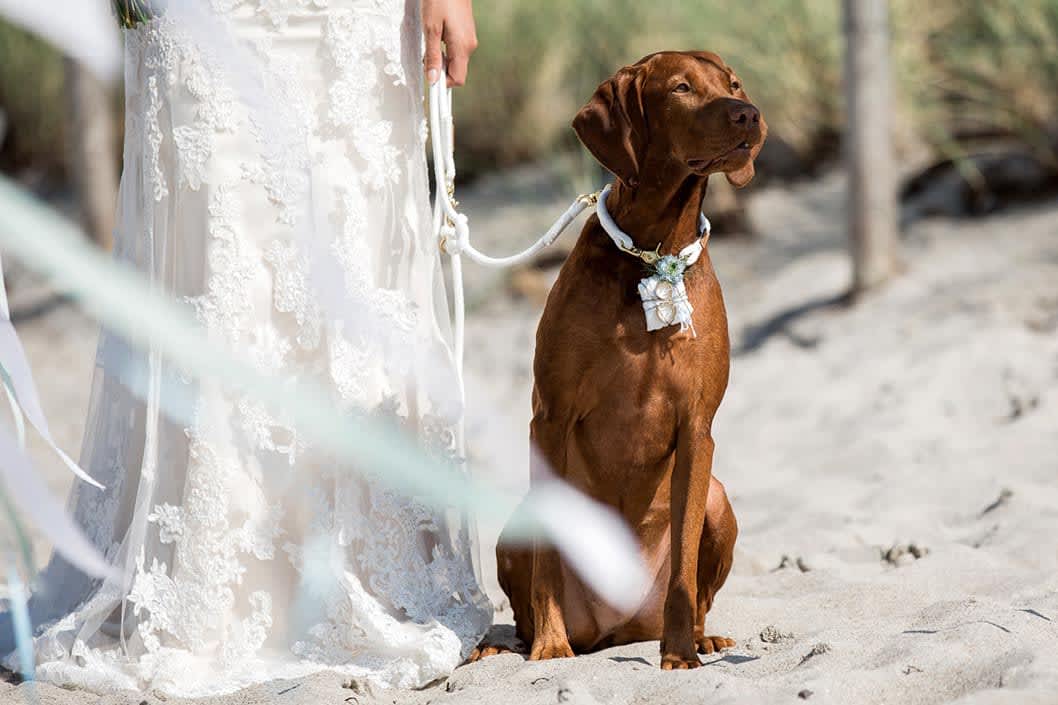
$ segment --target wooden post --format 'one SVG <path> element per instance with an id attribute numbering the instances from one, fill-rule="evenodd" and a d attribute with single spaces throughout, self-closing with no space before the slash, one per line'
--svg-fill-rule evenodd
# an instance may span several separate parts
<path id="1" fill-rule="evenodd" d="M 892 147 L 891 122 L 892 104 L 889 65 L 888 0 L 843 0 L 846 44 L 845 59 L 846 125 L 844 150 L 849 183 L 848 200 L 848 220 L 853 268 L 852 297 L 856 296 L 887 281 L 897 272 L 899 243 L 896 222 L 896 183 Z"/>
<path id="2" fill-rule="evenodd" d="M 65 73 L 67 104 L 71 122 L 68 128 L 68 165 L 80 212 L 82 226 L 99 246 L 108 250 L 112 247 L 117 205 L 118 179 L 110 97 L 104 84 L 86 68 L 74 59 L 66 58 Z"/>

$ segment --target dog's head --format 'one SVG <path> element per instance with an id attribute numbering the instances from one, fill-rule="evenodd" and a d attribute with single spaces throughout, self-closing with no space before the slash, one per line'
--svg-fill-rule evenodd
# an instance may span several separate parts
<path id="1" fill-rule="evenodd" d="M 768 128 L 759 111 L 751 102 L 740 81 L 718 55 L 708 52 L 662 52 L 647 56 L 634 65 L 622 68 L 610 79 L 603 83 L 574 119 L 573 127 L 582 142 L 602 164 L 628 186 L 636 186 L 640 182 L 642 168 L 648 164 L 664 169 L 666 176 L 704 176 L 722 171 L 736 187 L 743 187 L 754 177 L 754 161 L 765 140 Z"/>

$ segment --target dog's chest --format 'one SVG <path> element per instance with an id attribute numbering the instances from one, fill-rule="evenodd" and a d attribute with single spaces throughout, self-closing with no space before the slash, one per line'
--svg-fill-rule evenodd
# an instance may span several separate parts
<path id="1" fill-rule="evenodd" d="M 616 346 L 608 360 L 600 360 L 586 368 L 584 387 L 592 390 L 585 400 L 591 407 L 583 417 L 581 431 L 586 443 L 591 445 L 598 456 L 618 460 L 627 467 L 640 469 L 662 463 L 673 450 L 680 416 L 696 406 L 696 400 L 700 395 L 699 382 L 694 371 L 682 368 L 677 357 L 663 350 Z"/>
<path id="2" fill-rule="evenodd" d="M 676 405 L 672 399 L 659 392 L 642 394 L 630 401 L 627 396 L 616 394 L 605 400 L 596 413 L 588 415 L 583 421 L 579 434 L 585 447 L 596 459 L 610 461 L 599 464 L 638 477 L 644 471 L 664 463 L 675 446 L 677 414 Z"/>

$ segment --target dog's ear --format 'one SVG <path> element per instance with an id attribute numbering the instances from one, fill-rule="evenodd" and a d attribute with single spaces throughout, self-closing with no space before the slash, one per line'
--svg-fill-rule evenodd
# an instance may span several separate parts
<path id="1" fill-rule="evenodd" d="M 573 128 L 580 140 L 600 163 L 628 186 L 637 186 L 639 172 L 646 143 L 646 121 L 642 103 L 642 67 L 638 65 L 621 68 L 615 76 L 600 85 L 591 99 L 578 113 L 573 122 Z"/>
<path id="2" fill-rule="evenodd" d="M 741 188 L 747 185 L 755 176 L 755 168 L 754 163 L 765 142 L 768 132 L 768 128 L 762 114 L 760 121 L 761 140 L 751 150 L 750 158 L 746 165 L 740 169 L 726 173 L 726 177 L 731 184 L 737 188 Z M 739 98 L 749 103 L 753 103 L 743 91 L 739 91 Z"/>

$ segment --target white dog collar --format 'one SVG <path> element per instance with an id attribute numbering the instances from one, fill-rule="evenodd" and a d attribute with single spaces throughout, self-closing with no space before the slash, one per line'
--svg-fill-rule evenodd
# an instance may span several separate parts
<path id="1" fill-rule="evenodd" d="M 659 248 L 652 251 L 636 247 L 632 238 L 619 228 L 607 209 L 606 202 L 613 185 L 607 185 L 599 196 L 596 208 L 600 223 L 618 249 L 643 261 L 650 269 L 652 275 L 641 280 L 637 288 L 643 301 L 648 332 L 674 325 L 680 325 L 682 331 L 689 329 L 695 337 L 692 319 L 693 308 L 688 298 L 684 281 L 685 270 L 697 262 L 703 251 L 711 229 L 710 223 L 704 214 L 700 214 L 698 238 L 675 255 L 660 255 Z"/>

